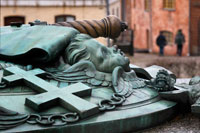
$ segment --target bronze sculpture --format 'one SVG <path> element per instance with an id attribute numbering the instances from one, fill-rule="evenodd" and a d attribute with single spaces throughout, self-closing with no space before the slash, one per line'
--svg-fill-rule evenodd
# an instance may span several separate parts
<path id="1" fill-rule="evenodd" d="M 95 124 L 96 114 L 103 111 L 116 121 L 125 119 L 127 122 L 123 121 L 123 127 L 119 127 L 120 131 L 125 131 L 136 130 L 146 128 L 165 120 L 174 115 L 176 103 L 161 99 L 160 96 L 175 101 L 167 91 L 174 91 L 175 77 L 162 70 L 157 73 L 157 77 L 148 77 L 148 71 L 141 77 L 137 75 L 142 71 L 145 72 L 144 68 L 139 71 L 135 68 L 130 68 L 128 59 L 120 50 L 115 47 L 110 48 L 106 47 L 90 37 L 84 34 L 80 34 L 80 32 L 87 33 L 93 37 L 102 36 L 116 37 L 125 27 L 123 22 L 122 24 L 116 19 L 115 21 L 113 17 L 104 19 L 100 22 L 94 21 L 93 27 L 101 25 L 105 25 L 105 30 L 97 28 L 91 29 L 91 22 L 87 21 L 70 23 L 56 24 L 54 25 L 64 25 L 76 28 L 79 30 L 57 26 L 46 25 L 24 26 L 18 28 L 14 27 L 3 27 L 2 30 L 0 50 L 1 68 L 4 74 L 1 84 L 1 90 L 7 93 L 9 88 L 11 92 L 16 90 L 16 86 L 26 84 L 27 88 L 25 89 L 28 93 L 21 89 L 17 91 L 27 96 L 23 97 L 16 106 L 22 106 L 21 103 L 25 101 L 26 106 L 19 110 L 24 114 L 19 114 L 15 112 L 5 109 L 3 105 L 1 109 L 0 129 L 8 129 L 24 123 L 34 124 L 49 125 L 57 125 L 56 118 L 61 119 L 62 123 L 58 125 L 65 125 L 69 123 L 77 122 L 80 115 L 80 119 L 92 118 L 82 123 L 87 130 L 96 128 L 90 125 L 90 120 Z M 67 126 L 59 129 L 69 131 L 75 131 L 80 128 L 81 122 L 77 126 L 72 124 L 73 129 Z M 110 119 L 101 115 L 97 117 L 101 122 L 106 121 L 109 125 L 113 125 Z M 109 113 L 105 111 L 114 109 L 119 110 L 124 110 L 125 114 L 117 117 L 118 113 L 114 111 Z M 111 19 L 118 23 L 115 26 L 109 25 Z M 139 124 L 127 126 L 128 122 L 134 122 Z M 27 129 L 22 127 L 17 131 L 27 131 Z M 77 113 L 66 113 L 66 111 L 74 111 Z M 56 108 L 55 105 L 59 105 L 64 108 Z M 166 113 L 170 116 L 162 116 L 162 113 Z M 0 104 L 10 103 L 9 100 Z M 87 24 L 89 27 L 87 31 L 85 27 Z M 55 114 L 55 110 L 62 114 Z M 157 119 L 153 117 L 155 115 L 161 119 Z M 119 131 L 112 128 L 112 132 Z M 36 96 L 28 96 L 34 93 Z M 85 100 L 78 98 L 82 96 Z M 198 105 L 194 108 L 198 110 Z M 130 107 L 131 112 L 127 112 Z M 142 119 L 147 118 L 147 122 Z M 132 119 L 128 120 L 130 115 Z M 161 91 L 160 95 L 157 91 Z M 44 131 L 36 128 L 36 130 Z M 140 114 L 143 113 L 144 117 Z M 85 25 L 82 27 L 79 25 Z M 9 107 L 11 110 L 13 107 Z M 47 130 L 45 126 L 44 130 Z"/>
<path id="2" fill-rule="evenodd" d="M 83 34 L 78 34 L 72 41 L 69 45 L 65 51 L 65 62 L 70 63 L 68 64 L 72 65 L 80 61 L 81 60 L 88 60 L 92 62 L 95 66 L 96 69 L 102 72 L 111 73 L 114 69 L 115 67 L 119 66 L 123 67 L 124 70 L 129 71 L 130 71 L 129 65 L 129 61 L 128 57 L 125 57 L 124 53 L 115 47 L 109 48 L 98 42 L 94 39 L 87 35 Z"/>

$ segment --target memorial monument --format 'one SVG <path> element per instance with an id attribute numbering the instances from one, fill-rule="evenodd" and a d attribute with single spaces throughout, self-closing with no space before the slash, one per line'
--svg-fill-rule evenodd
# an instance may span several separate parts
<path id="1" fill-rule="evenodd" d="M 128 27 L 115 16 L 110 16 L 100 20 L 65 22 L 48 25 L 44 22 L 36 21 L 27 25 L 22 25 L 14 22 L 11 26 L 1 27 L 0 58 L 0 130 L 7 132 L 81 132 L 85 133 L 92 132 L 114 132 L 123 132 L 136 131 L 155 126 L 172 118 L 177 114 L 179 105 L 184 108 L 191 106 L 192 113 L 200 114 L 200 77 L 191 78 L 190 84 L 176 84 L 176 76 L 167 69 L 157 66 L 153 66 L 146 68 L 142 68 L 129 64 L 129 60 L 122 51 L 115 46 L 111 47 L 107 47 L 92 38 L 100 37 L 106 37 L 115 38 Z"/>

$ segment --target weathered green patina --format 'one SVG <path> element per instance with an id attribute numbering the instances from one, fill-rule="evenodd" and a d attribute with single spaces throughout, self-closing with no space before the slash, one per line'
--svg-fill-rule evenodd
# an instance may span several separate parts
<path id="1" fill-rule="evenodd" d="M 82 119 L 78 122 L 69 124 L 64 124 L 67 126 L 56 126 L 52 125 L 51 127 L 47 126 L 38 126 L 41 124 L 30 124 L 25 122 L 23 125 L 13 128 L 9 129 L 3 131 L 5 132 L 28 132 L 26 131 L 33 132 L 84 132 L 82 133 L 95 132 L 99 133 L 106 132 L 116 132 L 135 131 L 150 127 L 162 122 L 171 118 L 175 115 L 176 109 L 176 103 L 164 100 L 161 99 L 157 91 L 147 88 L 139 89 L 134 90 L 131 96 L 129 96 L 122 106 L 118 106 L 115 110 L 103 112 L 96 115 L 91 116 L 86 119 Z M 30 91 L 24 91 L 24 86 L 18 86 L 16 87 L 7 87 L 12 90 L 1 92 L 0 101 L 0 105 L 9 109 L 25 114 L 37 114 L 45 115 L 55 114 L 53 115 L 63 114 L 70 111 L 58 105 L 45 110 L 38 112 L 24 105 L 25 99 L 36 95 Z M 102 100 L 106 99 L 110 99 L 113 93 L 112 87 L 96 87 L 98 88 L 93 88 L 91 97 L 84 97 L 84 99 L 94 104 L 98 104 Z M 49 80 L 50 84 L 57 86 L 61 89 L 65 83 L 52 80 Z M 14 122 L 13 116 L 7 117 L 9 116 L 3 116 L 11 119 L 9 122 L 8 118 L 5 122 L 4 120 L 6 126 L 12 120 Z M 55 119 L 55 125 L 61 124 L 59 119 Z M 3 123 L 0 119 L 0 125 Z M 16 104 L 12 104 L 14 99 L 15 103 Z M 43 121 L 41 122 L 45 122 L 45 116 Z"/>
<path id="2" fill-rule="evenodd" d="M 175 90 L 169 90 L 165 92 L 160 93 L 161 96 L 166 99 L 177 102 L 181 104 L 182 104 L 183 108 L 185 108 L 186 111 L 189 106 L 189 110 L 192 110 L 190 111 L 198 116 L 200 116 L 200 76 L 195 76 L 197 77 L 193 77 L 189 82 L 189 84 L 182 82 L 181 84 L 177 84 L 174 86 Z"/>
<path id="3" fill-rule="evenodd" d="M 176 79 L 174 75 L 158 67 L 151 67 L 144 69 L 129 65 L 129 60 L 120 50 L 115 47 L 108 48 L 87 35 L 81 33 L 75 29 L 70 28 L 46 25 L 33 26 L 23 25 L 20 27 L 2 27 L 0 47 L 0 71 L 4 73 L 0 78 L 0 112 L 0 128 L 7 132 L 88 132 L 122 132 L 135 131 L 150 127 L 161 123 L 173 117 L 177 112 L 176 108 L 178 100 L 182 94 L 178 87 L 174 86 Z M 195 112 L 199 112 L 198 100 L 195 100 L 196 104 L 192 108 Z M 192 91 L 188 91 L 184 95 L 189 97 Z M 174 99 L 174 94 L 178 89 L 177 98 Z M 164 100 L 161 98 L 168 98 L 174 102 Z M 192 83 L 199 84 L 195 79 Z M 183 105 L 189 105 L 186 101 Z M 77 113 L 69 113 L 74 110 Z M 198 87 L 195 90 L 199 92 Z M 15 104 L 11 103 L 15 100 Z"/>
<path id="4" fill-rule="evenodd" d="M 81 83 L 73 84 L 75 85 L 68 86 L 65 88 L 60 89 L 37 77 L 32 74 L 34 72 L 34 74 L 39 74 L 43 73 L 44 75 L 44 71 L 40 70 L 32 70 L 33 72 L 27 72 L 17 67 L 10 67 L 5 69 L 5 74 L 10 73 L 15 74 L 10 76 L 6 76 L 1 79 L 10 85 L 19 84 L 20 80 L 24 80 L 22 81 L 29 87 L 33 89 L 37 92 L 41 93 L 43 93 L 32 97 L 26 98 L 25 102 L 25 106 L 26 105 L 38 111 L 40 111 L 51 107 L 59 104 L 64 107 L 71 110 L 76 112 L 79 113 L 82 118 L 89 117 L 87 116 L 93 115 L 99 112 L 97 105 L 88 102 L 78 97 L 73 95 L 74 94 L 80 96 L 80 97 L 87 96 L 91 95 L 91 88 Z"/>
<path id="5" fill-rule="evenodd" d="M 5 60 L 7 60 L 22 63 L 46 63 L 56 59 L 61 53 L 60 52 L 67 47 L 67 46 L 70 42 L 71 39 L 78 33 L 80 33 L 78 31 L 72 28 L 67 28 L 55 26 L 33 26 L 23 25 L 20 27 L 1 27 L 1 31 L 0 36 L 1 34 L 0 49 L 0 59 Z"/>

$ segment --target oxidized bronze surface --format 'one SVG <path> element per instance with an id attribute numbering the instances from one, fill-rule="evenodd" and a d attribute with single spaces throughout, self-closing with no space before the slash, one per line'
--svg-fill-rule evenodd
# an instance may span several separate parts
<path id="1" fill-rule="evenodd" d="M 0 129 L 5 132 L 88 132 L 114 132 L 112 133 L 135 131 L 154 126 L 172 118 L 177 112 L 177 103 L 181 103 L 185 107 L 192 104 L 192 112 L 200 114 L 199 101 L 199 76 L 192 79 L 190 85 L 177 85 L 175 75 L 162 67 L 154 66 L 143 69 L 129 64 L 129 60 L 121 50 L 116 47 L 107 47 L 92 38 L 92 37 L 103 36 L 116 37 L 127 27 L 116 18 L 112 16 L 98 21 L 79 21 L 67 23 L 61 23 L 53 25 L 23 25 L 20 27 L 11 26 L 1 27 L 0 58 Z"/>

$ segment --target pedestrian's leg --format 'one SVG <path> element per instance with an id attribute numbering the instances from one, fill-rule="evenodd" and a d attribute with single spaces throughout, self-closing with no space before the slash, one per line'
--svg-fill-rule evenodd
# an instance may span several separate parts
<path id="1" fill-rule="evenodd" d="M 161 47 L 159 45 L 159 55 L 161 55 Z"/>
<path id="2" fill-rule="evenodd" d="M 182 50 L 182 45 L 178 45 L 178 55 L 181 56 Z"/>
<path id="3" fill-rule="evenodd" d="M 162 55 L 164 55 L 164 48 L 163 46 Z"/>
<path id="4" fill-rule="evenodd" d="M 179 55 L 179 47 L 177 43 L 177 55 Z"/>
<path id="5" fill-rule="evenodd" d="M 182 56 L 182 47 L 183 45 L 181 43 L 180 48 L 180 52 L 179 56 Z"/>
<path id="6" fill-rule="evenodd" d="M 163 48 L 164 47 L 160 46 L 160 55 L 163 56 Z"/>

